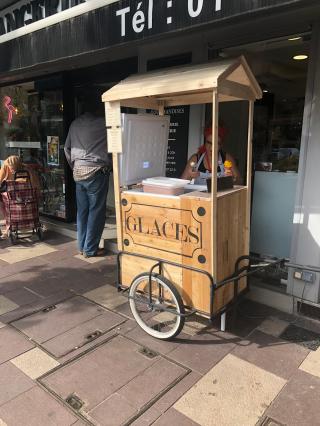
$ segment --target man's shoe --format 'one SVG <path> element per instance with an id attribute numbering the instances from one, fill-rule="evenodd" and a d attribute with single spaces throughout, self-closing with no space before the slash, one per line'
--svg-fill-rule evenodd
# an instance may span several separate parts
<path id="1" fill-rule="evenodd" d="M 105 255 L 105 249 L 98 249 L 96 253 L 92 255 L 90 255 L 84 252 L 83 255 L 86 258 L 96 257 L 100 257 Z"/>

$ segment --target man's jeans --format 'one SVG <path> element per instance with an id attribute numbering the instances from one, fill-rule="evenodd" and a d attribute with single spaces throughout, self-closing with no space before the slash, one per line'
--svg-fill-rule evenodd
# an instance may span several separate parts
<path id="1" fill-rule="evenodd" d="M 85 180 L 76 182 L 77 216 L 77 226 L 78 244 L 79 250 L 90 256 L 95 255 L 99 247 L 99 244 L 104 227 L 106 218 L 106 200 L 108 191 L 109 173 L 105 174 L 101 171 L 98 171 L 92 178 Z"/>

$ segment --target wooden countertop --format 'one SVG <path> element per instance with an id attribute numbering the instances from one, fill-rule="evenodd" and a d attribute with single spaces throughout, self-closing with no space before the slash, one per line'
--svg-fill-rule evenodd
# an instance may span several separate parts
<path id="1" fill-rule="evenodd" d="M 144 196 L 151 196 L 163 198 L 170 198 L 168 199 L 175 198 L 173 199 L 180 198 L 190 198 L 199 200 L 202 199 L 206 199 L 211 200 L 211 194 L 207 192 L 198 191 L 194 191 L 190 192 L 180 195 L 176 196 L 172 195 L 144 192 L 138 189 L 134 189 L 130 190 L 123 191 L 123 194 L 129 193 L 134 194 L 138 194 Z M 243 186 L 234 186 L 234 188 L 229 190 L 221 191 L 217 192 L 217 198 L 222 198 L 247 189 L 247 187 Z"/>

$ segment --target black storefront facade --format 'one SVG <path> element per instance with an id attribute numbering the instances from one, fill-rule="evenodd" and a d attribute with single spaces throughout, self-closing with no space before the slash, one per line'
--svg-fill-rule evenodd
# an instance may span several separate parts
<path id="1" fill-rule="evenodd" d="M 74 191 L 71 172 L 65 164 L 63 153 L 63 145 L 70 122 L 84 109 L 86 93 L 91 90 L 101 93 L 130 74 L 190 63 L 199 63 L 225 57 L 245 54 L 264 91 L 264 97 L 255 107 L 255 134 L 254 141 L 256 193 L 253 198 L 253 228 L 252 251 L 262 255 L 285 256 L 298 265 L 320 265 L 320 229 L 319 202 L 308 188 L 317 176 L 316 166 L 312 162 L 319 149 L 316 142 L 317 122 L 313 121 L 317 108 L 312 101 L 318 90 L 316 81 L 320 71 L 316 59 L 320 41 L 319 37 L 320 7 L 318 1 L 297 0 L 173 0 L 112 1 L 104 0 L 56 0 L 16 1 L 6 0 L 0 14 L 0 94 L 2 104 L 0 130 L 0 160 L 12 153 L 19 152 L 27 163 L 41 166 L 45 202 L 42 213 L 66 221 L 73 221 L 75 216 Z M 166 112 L 172 116 L 166 173 L 170 176 L 179 176 L 187 159 L 201 145 L 203 130 L 211 111 L 204 105 L 188 107 L 182 106 Z M 292 297 L 298 303 L 302 295 L 304 300 L 316 305 L 320 302 L 319 278 L 316 273 L 309 287 L 303 280 L 294 278 L 296 269 L 292 268 L 280 283 L 277 275 L 276 294 L 268 289 L 258 288 L 256 298 L 288 311 L 292 310 Z M 228 148 L 239 163 L 240 171 L 246 167 L 232 127 L 245 114 L 244 105 L 236 105 L 233 110 L 220 110 L 220 116 L 228 130 L 227 139 Z M 8 108 L 4 104 L 4 97 L 9 97 L 14 108 L 12 121 L 8 124 Z M 268 204 L 259 198 L 260 187 L 267 189 Z M 292 57 L 306 55 L 307 60 L 295 61 Z M 306 207 L 312 212 L 306 222 Z M 284 235 L 279 237 L 279 228 Z"/>

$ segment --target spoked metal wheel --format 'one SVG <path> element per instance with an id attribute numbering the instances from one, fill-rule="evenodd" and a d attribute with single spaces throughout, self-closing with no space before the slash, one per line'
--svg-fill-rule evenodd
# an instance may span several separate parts
<path id="1" fill-rule="evenodd" d="M 149 278 L 149 273 L 142 273 L 136 277 L 131 286 L 129 292 L 129 301 L 131 310 L 134 317 L 139 326 L 150 335 L 159 339 L 168 340 L 179 334 L 183 327 L 185 320 L 184 316 L 185 311 L 182 299 L 179 293 L 172 283 L 162 276 L 155 273 L 151 275 L 151 284 Z"/>

